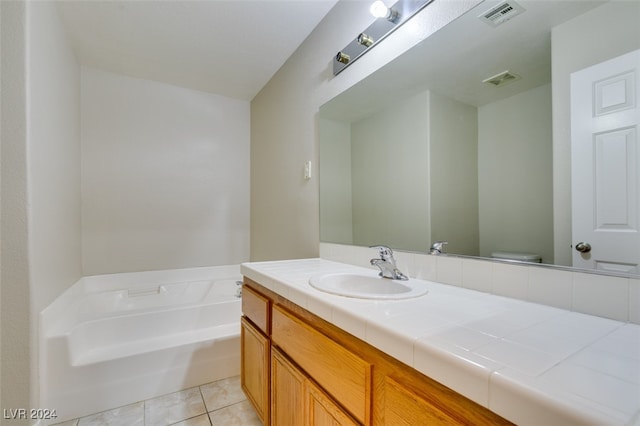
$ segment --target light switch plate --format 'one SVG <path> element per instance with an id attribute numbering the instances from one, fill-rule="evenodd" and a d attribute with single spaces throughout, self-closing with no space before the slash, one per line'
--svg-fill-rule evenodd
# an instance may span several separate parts
<path id="1" fill-rule="evenodd" d="M 312 176 L 312 168 L 311 161 L 307 161 L 305 164 L 304 169 L 304 179 L 306 180 L 310 180 Z"/>

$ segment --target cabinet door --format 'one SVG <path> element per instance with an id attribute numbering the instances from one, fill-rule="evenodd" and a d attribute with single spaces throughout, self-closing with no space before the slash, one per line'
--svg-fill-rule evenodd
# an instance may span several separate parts
<path id="1" fill-rule="evenodd" d="M 285 353 L 320 386 L 347 410 L 362 424 L 371 424 L 372 364 L 368 361 L 364 360 L 310 325 L 281 306 L 275 305 L 272 311 L 272 342 Z"/>
<path id="2" fill-rule="evenodd" d="M 384 390 L 384 424 L 392 426 L 441 425 L 461 425 L 465 423 L 458 420 L 420 396 L 408 389 L 389 377 L 386 376 Z M 455 410 L 455 405 L 449 408 Z M 475 424 L 473 422 L 465 424 Z"/>
<path id="3" fill-rule="evenodd" d="M 269 388 L 270 346 L 270 340 L 265 336 L 243 317 L 241 319 L 241 386 L 247 397 L 254 407 L 259 417 L 265 426 L 269 425 Z"/>
<path id="4" fill-rule="evenodd" d="M 294 366 L 288 361 L 284 355 L 274 348 L 272 352 L 271 374 L 271 397 L 272 401 L 271 414 L 271 423 L 275 426 L 298 426 L 305 425 L 305 376 Z"/>
<path id="5" fill-rule="evenodd" d="M 307 415 L 310 426 L 356 426 L 359 424 L 354 420 L 327 395 L 311 381 L 307 380 Z"/>

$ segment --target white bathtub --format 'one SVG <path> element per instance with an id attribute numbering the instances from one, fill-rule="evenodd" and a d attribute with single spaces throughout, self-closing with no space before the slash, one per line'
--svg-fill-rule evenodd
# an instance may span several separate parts
<path id="1" fill-rule="evenodd" d="M 109 409 L 239 374 L 241 301 L 237 294 L 237 283 L 241 278 L 238 265 L 228 266 L 106 275 L 82 278 L 41 313 L 40 354 L 41 408 L 55 410 L 58 416 L 54 423 Z"/>

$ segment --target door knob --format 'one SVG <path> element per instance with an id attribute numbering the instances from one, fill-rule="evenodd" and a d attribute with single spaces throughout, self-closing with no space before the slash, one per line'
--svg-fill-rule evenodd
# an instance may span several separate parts
<path id="1" fill-rule="evenodd" d="M 580 243 L 576 244 L 575 249 L 579 252 L 583 253 L 587 253 L 591 251 L 591 245 L 588 243 L 582 242 L 578 242 Z"/>

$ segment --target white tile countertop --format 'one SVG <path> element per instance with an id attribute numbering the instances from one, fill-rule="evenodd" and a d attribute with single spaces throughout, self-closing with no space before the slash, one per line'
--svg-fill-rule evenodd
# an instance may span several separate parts
<path id="1" fill-rule="evenodd" d="M 371 269 L 320 259 L 296 260 L 246 263 L 241 265 L 242 274 L 463 395 L 515 423 L 522 425 L 563 425 L 582 424 L 605 425 L 640 425 L 640 325 L 631 324 L 423 280 L 429 291 L 426 295 L 411 299 L 388 301 L 351 298 L 325 293 L 308 285 L 310 277 L 329 273 L 356 272 L 371 273 Z"/>

